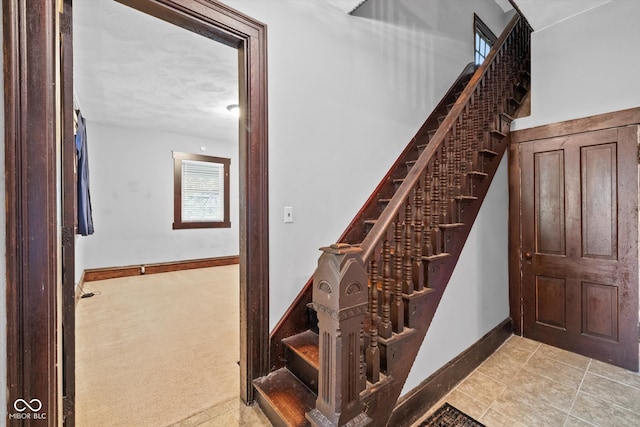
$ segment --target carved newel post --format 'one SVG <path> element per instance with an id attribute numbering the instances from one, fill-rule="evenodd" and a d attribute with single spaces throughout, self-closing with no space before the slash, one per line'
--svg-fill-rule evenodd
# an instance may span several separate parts
<path id="1" fill-rule="evenodd" d="M 362 250 L 346 244 L 337 244 L 321 249 L 323 253 L 320 258 L 313 279 L 313 306 L 317 312 L 319 331 L 319 360 L 318 393 L 316 408 L 308 412 L 306 416 L 313 426 L 365 426 L 372 420 L 363 412 L 359 396 L 364 387 L 364 369 L 361 365 L 361 334 L 367 309 L 368 291 L 368 277 L 359 254 Z"/>

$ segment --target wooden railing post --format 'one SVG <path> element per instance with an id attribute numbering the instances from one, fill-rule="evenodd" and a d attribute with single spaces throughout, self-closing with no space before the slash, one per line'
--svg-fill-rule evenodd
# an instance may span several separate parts
<path id="1" fill-rule="evenodd" d="M 318 395 L 315 408 L 308 412 L 306 416 L 312 426 L 365 426 L 372 421 L 363 411 L 359 396 L 363 388 L 361 363 L 362 345 L 361 336 L 368 303 L 368 276 L 360 255 L 361 249 L 345 244 L 337 244 L 321 249 L 323 253 L 320 258 L 313 279 L 313 306 L 317 313 L 319 332 L 319 360 Z"/>

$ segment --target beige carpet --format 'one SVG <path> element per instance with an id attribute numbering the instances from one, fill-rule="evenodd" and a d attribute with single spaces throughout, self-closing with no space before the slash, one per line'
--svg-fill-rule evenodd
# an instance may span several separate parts
<path id="1" fill-rule="evenodd" d="M 79 301 L 76 311 L 76 422 L 79 427 L 110 426 L 166 426 L 239 396 L 239 274 L 238 265 L 91 282 L 85 283 L 85 292 L 91 291 L 102 294 Z"/>

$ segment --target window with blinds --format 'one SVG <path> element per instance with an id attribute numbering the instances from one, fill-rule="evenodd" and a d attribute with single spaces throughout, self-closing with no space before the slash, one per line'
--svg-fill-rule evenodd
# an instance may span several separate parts
<path id="1" fill-rule="evenodd" d="M 213 228 L 230 227 L 229 214 L 229 169 L 230 159 L 185 153 L 174 152 L 174 229 L 189 228 Z"/>
<path id="2" fill-rule="evenodd" d="M 474 63 L 479 66 L 484 62 L 497 38 L 489 28 L 482 21 L 478 16 L 474 14 Z"/>

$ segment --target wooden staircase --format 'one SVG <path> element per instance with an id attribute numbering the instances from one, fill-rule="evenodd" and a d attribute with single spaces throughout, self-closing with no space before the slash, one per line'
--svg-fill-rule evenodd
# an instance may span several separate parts
<path id="1" fill-rule="evenodd" d="M 275 426 L 340 425 L 386 425 L 433 317 L 489 186 L 507 146 L 509 128 L 512 118 L 529 89 L 529 38 L 531 30 L 526 21 L 516 16 L 507 27 L 482 65 L 476 71 L 473 66 L 464 71 L 406 148 L 343 235 L 340 242 L 323 249 L 316 272 L 271 336 L 271 374 L 254 381 L 260 406 Z"/>

